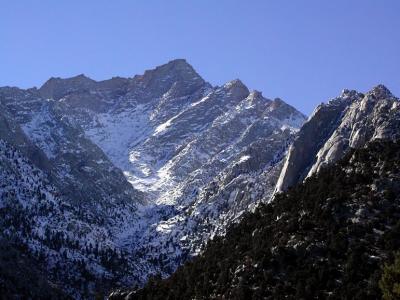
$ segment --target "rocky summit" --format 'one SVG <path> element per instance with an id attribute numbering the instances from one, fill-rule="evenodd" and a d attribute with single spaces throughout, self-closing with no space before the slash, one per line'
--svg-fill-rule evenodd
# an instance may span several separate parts
<path id="1" fill-rule="evenodd" d="M 392 95 L 390 91 L 383 85 L 378 85 L 366 94 L 348 90 L 344 90 L 340 96 L 325 104 L 318 106 L 301 129 L 296 140 L 291 147 L 288 154 L 277 184 L 277 191 L 283 191 L 317 172 L 326 165 L 336 162 L 351 148 L 361 148 L 371 141 L 378 139 L 398 140 L 400 136 L 400 104 L 399 99 Z"/>
<path id="2" fill-rule="evenodd" d="M 65 79 L 51 78 L 42 87 L 25 90 L 13 87 L 0 87 L 0 155 L 2 186 L 0 190 L 1 236 L 12 249 L 38 267 L 34 275 L 58 297 L 89 298 L 108 293 L 111 288 L 144 284 L 150 275 L 159 274 L 167 276 L 186 260 L 201 253 L 210 238 L 223 234 L 228 226 L 239 221 L 244 212 L 251 210 L 260 202 L 267 202 L 273 193 L 287 149 L 305 120 L 305 116 L 280 99 L 266 99 L 259 91 L 250 91 L 238 78 L 218 87 L 210 85 L 182 58 L 130 78 L 115 77 L 109 80 L 95 81 L 83 75 Z M 9 274 L 2 271 L 0 275 L 0 289 L 5 296 L 10 291 L 21 297 L 29 297 L 34 288 L 18 289 Z"/>

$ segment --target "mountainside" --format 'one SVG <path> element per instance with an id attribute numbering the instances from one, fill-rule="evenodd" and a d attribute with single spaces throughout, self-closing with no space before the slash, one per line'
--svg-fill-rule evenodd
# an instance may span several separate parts
<path id="1" fill-rule="evenodd" d="M 99 201 L 95 204 L 76 203 L 76 199 L 68 197 L 60 191 L 57 185 L 52 183 L 54 178 L 47 171 L 51 166 L 51 161 L 39 159 L 47 157 L 31 144 L 20 128 L 12 120 L 8 120 L 9 115 L 4 109 L 0 114 L 1 125 L 0 136 L 0 226 L 1 230 L 0 237 L 4 245 L 2 258 L 5 262 L 0 264 L 0 286 L 2 296 L 29 296 L 37 297 L 52 293 L 52 289 L 61 290 L 65 292 L 61 298 L 66 298 L 66 294 L 78 298 L 96 290 L 105 291 L 113 285 L 128 284 L 127 279 L 134 276 L 135 269 L 132 261 L 125 258 L 125 254 L 112 240 L 117 228 L 135 218 L 136 207 L 134 205 L 121 207 L 110 202 L 105 204 Z M 7 265 L 7 257 L 21 257 L 13 273 Z M 23 278 L 24 270 L 30 265 L 38 268 L 26 270 L 26 274 L 38 280 L 27 281 Z M 38 290 L 38 285 L 44 285 L 46 281 L 51 282 L 47 290 Z M 86 205 L 104 210 L 103 215 L 93 209 L 88 209 Z M 24 151 L 39 160 L 35 163 Z M 21 290 L 22 282 L 28 283 Z M 34 291 L 40 291 L 39 295 Z M 36 164 L 43 168 L 38 168 Z"/>
<path id="2" fill-rule="evenodd" d="M 121 93 L 118 100 L 111 101 L 103 92 L 84 91 L 80 93 L 96 94 L 102 103 L 113 103 L 100 113 L 87 107 L 69 105 L 76 95 L 72 94 L 60 99 L 69 118 L 84 128 L 87 136 L 101 147 L 108 156 L 124 173 L 128 181 L 147 195 L 148 204 L 141 212 L 142 219 L 146 224 L 140 227 L 128 228 L 120 234 L 120 243 L 135 256 L 142 256 L 157 267 L 148 273 L 160 272 L 166 276 L 190 255 L 198 253 L 207 240 L 216 233 L 223 233 L 225 227 L 260 199 L 264 191 L 268 197 L 274 188 L 264 186 L 243 178 L 244 185 L 257 186 L 259 196 L 254 195 L 255 188 L 251 187 L 251 195 L 241 201 L 233 194 L 239 192 L 238 188 L 223 189 L 223 194 L 210 201 L 210 192 L 218 186 L 223 176 L 226 185 L 241 173 L 265 173 L 260 179 L 271 181 L 271 186 L 275 184 L 279 162 L 292 138 L 305 119 L 303 115 L 279 99 L 273 101 L 266 99 L 258 92 L 251 92 L 238 80 L 234 80 L 220 87 L 211 87 L 183 60 L 176 60 L 148 72 L 141 76 L 136 76 L 125 83 L 125 94 Z M 264 146 L 262 153 L 254 150 L 260 149 Z M 135 128 L 130 132 L 127 128 Z"/>
<path id="3" fill-rule="evenodd" d="M 274 200 L 267 204 L 261 204 L 254 213 L 248 213 L 239 224 L 231 226 L 225 237 L 218 237 L 209 243 L 204 253 L 181 267 L 169 279 L 152 278 L 143 289 L 126 292 L 122 291 L 114 292 L 109 299 L 122 299 L 378 299 L 382 296 L 378 284 L 384 262 L 392 261 L 394 252 L 400 248 L 400 142 L 376 139 L 357 150 L 349 149 L 343 158 L 334 165 L 329 165 L 308 177 L 305 182 L 294 186 L 286 192 L 277 194 Z"/>
<path id="4" fill-rule="evenodd" d="M 24 251 L 21 255 L 31 256 L 40 267 L 44 279 L 60 285 L 60 289 L 75 298 L 89 297 L 107 290 L 111 286 L 144 284 L 150 274 L 168 275 L 190 256 L 197 255 L 211 237 L 225 232 L 226 227 L 240 219 L 243 213 L 254 208 L 258 202 L 268 201 L 273 192 L 287 149 L 305 119 L 302 114 L 279 99 L 269 100 L 256 91 L 251 92 L 239 79 L 215 88 L 202 79 L 185 60 L 178 59 L 129 79 L 117 77 L 103 81 L 95 81 L 82 75 L 66 79 L 51 78 L 39 89 L 0 88 L 0 133 L 2 173 L 1 203 L 3 220 L 0 224 L 5 238 Z M 16 226 L 12 220 L 20 220 L 22 226 Z"/>
<path id="5" fill-rule="evenodd" d="M 0 88 L 0 99 L 9 116 L 9 120 L 17 124 L 25 135 L 36 148 L 40 149 L 41 155 L 47 162 L 46 166 L 40 165 L 59 188 L 61 193 L 70 199 L 75 201 L 73 205 L 87 205 L 95 209 L 98 204 L 108 205 L 115 201 L 135 202 L 140 203 L 144 201 L 141 193 L 133 189 L 125 179 L 121 171 L 113 165 L 104 153 L 85 136 L 81 128 L 74 126 L 65 117 L 54 100 L 41 98 L 37 91 L 32 89 L 26 91 L 15 88 Z M 96 214 L 100 215 L 105 211 L 97 209 Z"/>
<path id="6" fill-rule="evenodd" d="M 250 91 L 238 78 L 218 87 L 208 84 L 184 59 L 177 59 L 133 77 L 95 81 L 82 74 L 71 78 L 51 78 L 38 89 L 0 88 L 0 238 L 4 243 L 0 264 L 0 292 L 11 297 L 94 299 L 108 293 L 111 288 L 145 285 L 149 277 L 158 274 L 165 279 L 187 260 L 191 261 L 166 281 L 152 280 L 136 295 L 157 297 L 164 293 L 174 298 L 214 298 L 279 297 L 283 295 L 298 297 L 341 295 L 339 289 L 344 286 L 349 295 L 371 297 L 378 295 L 375 277 L 367 279 L 353 270 L 352 261 L 361 249 L 377 259 L 360 258 L 370 271 L 391 254 L 397 232 L 393 225 L 398 214 L 398 157 L 395 151 L 400 134 L 399 100 L 381 84 L 365 94 L 345 89 L 339 97 L 317 107 L 309 119 L 279 98 L 270 100 L 257 91 Z M 15 274 L 7 270 L 9 257 L 20 257 Z M 357 237 L 366 239 L 358 246 L 351 241 Z M 20 278 L 25 271 L 32 282 Z M 317 295 L 310 287 L 319 283 Z M 310 274 L 317 271 L 320 277 L 315 278 Z M 335 168 L 331 165 L 343 159 Z M 303 277 L 313 277 L 305 283 Z M 189 284 L 184 277 L 195 281 Z"/>
<path id="7" fill-rule="evenodd" d="M 355 91 L 344 90 L 342 94 L 328 103 L 319 105 L 312 115 L 304 125 L 290 149 L 277 185 L 277 191 L 283 191 L 315 173 L 327 164 L 335 162 L 342 157 L 351 148 L 360 148 L 370 141 L 384 138 L 394 140 L 400 138 L 400 102 L 384 85 L 379 85 L 364 95 Z"/>

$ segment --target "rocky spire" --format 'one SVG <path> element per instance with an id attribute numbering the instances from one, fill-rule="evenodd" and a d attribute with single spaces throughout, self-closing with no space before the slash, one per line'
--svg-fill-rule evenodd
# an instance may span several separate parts
<path id="1" fill-rule="evenodd" d="M 366 94 L 375 96 L 375 98 L 380 99 L 385 99 L 394 98 L 393 94 L 390 91 L 387 87 L 382 84 L 380 84 L 376 86 Z"/>

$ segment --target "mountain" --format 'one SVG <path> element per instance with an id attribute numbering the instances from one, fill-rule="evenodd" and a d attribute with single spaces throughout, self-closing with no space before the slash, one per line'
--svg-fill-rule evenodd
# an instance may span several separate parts
<path id="1" fill-rule="evenodd" d="M 260 92 L 252 92 L 239 80 L 233 80 L 220 87 L 213 87 L 202 79 L 185 60 L 178 59 L 132 78 L 115 78 L 106 81 L 94 82 L 81 75 L 70 79 L 51 79 L 38 90 L 40 94 L 58 99 L 58 107 L 68 121 L 83 129 L 86 137 L 96 144 L 123 173 L 132 186 L 145 194 L 147 203 L 139 212 L 140 218 L 139 226 L 124 226 L 118 237 L 118 243 L 134 257 L 142 257 L 147 275 L 158 273 L 168 275 L 188 257 L 197 254 L 209 238 L 218 233 L 223 233 L 226 225 L 239 218 L 242 213 L 262 198 L 254 195 L 254 187 L 249 188 L 251 196 L 233 195 L 239 191 L 236 183 L 221 189 L 219 196 L 210 197 L 222 179 L 226 186 L 243 172 L 243 186 L 257 186 L 257 193 L 262 196 L 265 191 L 266 199 L 272 192 L 284 152 L 305 119 L 303 115 L 279 99 L 271 100 L 264 98 Z M 264 173 L 259 179 L 272 182 L 268 188 L 256 182 L 246 173 Z M 228 193 L 232 194 L 230 202 L 226 199 Z M 143 276 L 142 283 L 146 280 L 147 276 Z M 243 201 L 235 199 L 243 196 Z"/>
<path id="2" fill-rule="evenodd" d="M 260 205 L 254 213 L 248 213 L 241 222 L 230 227 L 225 237 L 214 238 L 208 245 L 203 254 L 188 262 L 167 279 L 154 277 L 143 288 L 130 291 L 116 291 L 109 296 L 111 300 L 126 299 L 378 299 L 383 297 L 378 285 L 384 263 L 393 261 L 394 252 L 400 248 L 400 143 L 387 140 L 375 139 L 359 149 L 348 149 L 342 159 L 319 170 L 308 177 L 304 183 L 297 184 L 284 193 L 277 194 L 272 202 Z"/>
<path id="3" fill-rule="evenodd" d="M 77 299 L 88 290 L 102 287 L 106 289 L 120 282 L 121 278 L 131 277 L 134 268 L 127 267 L 132 263 L 124 258 L 124 252 L 116 246 L 112 238 L 116 229 L 122 224 L 129 223 L 129 219 L 135 219 L 136 205 L 127 203 L 114 203 L 113 197 L 92 200 L 90 196 L 86 197 L 87 201 L 80 202 L 62 191 L 66 183 L 60 185 L 57 176 L 53 172 L 53 161 L 43 152 L 31 142 L 4 107 L 0 115 L 1 128 L 0 133 L 0 226 L 1 230 L 0 237 L 5 246 L 1 259 L 6 262 L 1 264 L 0 275 L 1 296 L 19 297 L 41 297 L 47 294 L 53 294 L 51 290 L 62 291 L 65 299 L 67 294 Z M 20 257 L 14 274 L 7 268 L 7 257 Z M 72 189 L 79 184 L 78 179 L 71 176 Z M 38 281 L 28 281 L 23 277 L 25 273 Z M 44 286 L 47 281 L 49 288 L 43 291 L 38 290 L 38 286 Z M 23 281 L 32 285 L 20 290 Z M 111 169 L 107 175 L 110 179 L 114 171 Z M 89 190 L 94 187 L 89 185 L 81 188 Z M 29 265 L 37 268 L 24 271 Z M 32 295 L 23 290 L 31 291 Z M 41 292 L 36 295 L 34 291 Z M 102 214 L 97 210 L 103 210 Z M 120 209 L 123 204 L 124 210 Z"/>
<path id="4" fill-rule="evenodd" d="M 200 208 L 199 219 L 203 219 L 207 216 L 206 222 L 195 222 L 196 230 L 195 234 L 187 233 L 192 224 L 178 227 L 179 233 L 184 231 L 183 237 L 185 241 L 189 237 L 191 244 L 198 240 L 197 235 L 199 223 L 202 231 L 206 232 L 205 236 L 212 238 L 219 234 L 224 234 L 227 227 L 235 223 L 235 215 L 242 216 L 243 212 L 251 211 L 260 202 L 270 202 L 273 187 L 275 190 L 275 198 L 281 197 L 278 192 L 283 191 L 299 183 L 341 159 L 353 148 L 361 148 L 377 139 L 398 140 L 399 136 L 400 120 L 398 107 L 399 102 L 385 86 L 379 85 L 365 95 L 354 91 L 344 90 L 342 94 L 328 103 L 320 105 L 296 134 L 286 157 L 282 159 L 285 152 L 278 152 L 277 159 L 273 159 L 264 167 L 267 172 L 267 177 L 263 177 L 264 171 L 255 172 L 235 173 L 235 168 L 228 168 L 216 181 L 212 181 L 200 196 L 195 193 L 195 197 L 201 197 L 195 203 L 198 207 L 194 208 L 195 214 Z M 223 213 L 217 222 L 222 222 L 217 225 L 215 219 L 208 220 L 208 216 L 213 216 L 213 211 L 216 207 L 223 208 L 228 203 L 229 210 Z M 268 148 L 269 143 L 262 143 L 258 137 L 256 142 L 260 142 L 260 147 L 255 149 L 256 157 L 260 157 L 261 150 Z M 251 204 L 241 211 L 242 203 Z M 250 156 L 244 155 L 242 161 L 247 161 Z M 207 199 L 212 200 L 212 206 L 208 207 Z M 174 220 L 173 231 L 179 222 Z M 233 209 L 229 206 L 231 202 L 235 203 Z M 275 177 L 280 173 L 278 182 Z M 292 143 L 289 137 L 287 145 Z M 249 203 L 245 201 L 254 197 Z M 197 218 L 189 218 L 191 222 Z M 279 98 L 274 101 L 279 104 Z M 167 288 L 175 289 L 173 285 Z M 170 230 L 168 222 L 166 228 Z M 225 178 L 229 179 L 227 184 Z"/>
<path id="5" fill-rule="evenodd" d="M 318 295 L 337 292 L 341 278 L 344 255 L 358 255 L 355 244 L 343 242 L 342 234 L 356 240 L 358 230 L 368 230 L 377 224 L 377 230 L 390 232 L 389 245 L 395 245 L 396 230 L 391 227 L 397 211 L 393 203 L 398 193 L 396 169 L 397 161 L 389 148 L 396 149 L 400 128 L 399 101 L 381 84 L 366 94 L 345 90 L 339 97 L 319 106 L 309 119 L 279 98 L 267 99 L 258 91 L 250 91 L 238 78 L 217 87 L 207 82 L 182 58 L 129 78 L 116 77 L 97 82 L 82 74 L 71 78 L 51 78 L 38 89 L 0 88 L 0 237 L 4 246 L 0 261 L 0 292 L 7 297 L 59 298 L 92 299 L 105 296 L 112 287 L 146 286 L 135 295 L 158 295 L 160 286 L 171 288 L 170 295 L 183 297 L 242 298 L 248 295 L 293 295 L 294 281 L 302 283 L 301 295 L 311 295 L 310 286 L 319 280 L 307 273 L 318 269 L 304 268 L 301 258 L 312 266 L 318 265 L 314 257 L 324 260 L 332 245 L 338 269 L 333 270 L 333 282 L 319 290 Z M 391 255 L 392 246 L 383 246 L 379 234 L 368 237 L 363 247 L 382 261 Z M 253 277 L 255 284 L 249 291 L 247 266 L 258 276 L 260 262 L 271 286 L 257 286 L 260 277 Z M 364 216 L 364 198 L 377 200 L 377 209 L 367 213 L 371 220 L 349 222 Z M 347 293 L 359 292 L 361 275 L 354 273 L 355 279 L 346 283 Z M 377 293 L 375 276 L 364 292 L 369 297 Z M 8 257 L 19 257 L 15 272 L 8 272 Z M 180 276 L 193 279 L 196 284 L 176 285 L 175 280 L 184 281 Z M 294 266 L 313 280 L 303 284 Z M 164 278 L 173 274 L 167 281 L 147 280 L 157 274 Z M 248 266 L 247 257 L 264 260 Z M 332 266 L 323 265 L 321 276 L 325 276 Z M 340 256 L 336 247 L 350 251 Z M 230 255 L 222 265 L 218 260 L 226 255 Z M 290 259 L 289 269 L 285 269 L 284 259 Z M 274 285 L 283 278 L 288 285 Z M 346 172 L 355 176 L 347 181 Z M 290 261 L 295 256 L 300 266 Z M 21 278 L 25 272 L 31 280 Z M 328 177 L 338 178 L 330 183 Z M 332 244 L 323 244 L 324 238 Z M 369 270 L 376 270 L 376 263 Z"/>
<path id="6" fill-rule="evenodd" d="M 208 83 L 182 58 L 130 78 L 115 77 L 109 80 L 95 81 L 82 74 L 71 78 L 51 78 L 38 89 L 0 88 L 0 131 L 2 178 L 1 203 L 3 238 L 24 255 L 32 258 L 32 264 L 40 266 L 40 277 L 74 298 L 93 298 L 95 294 L 105 293 L 111 286 L 143 285 L 150 275 L 161 274 L 166 277 L 187 259 L 200 253 L 210 238 L 224 233 L 227 226 L 239 221 L 245 211 L 252 210 L 260 202 L 268 201 L 274 190 L 287 150 L 305 119 L 303 114 L 279 99 L 269 100 L 257 91 L 251 91 L 238 79 L 216 87 Z M 20 220 L 21 226 L 16 226 L 13 220 Z"/>
<path id="7" fill-rule="evenodd" d="M 319 105 L 300 131 L 298 137 L 291 146 L 277 185 L 277 191 L 282 191 L 312 175 L 328 164 L 335 162 L 342 157 L 351 148 L 361 148 L 368 142 L 377 139 L 386 139 L 397 140 L 400 136 L 400 102 L 385 86 L 379 85 L 364 95 L 355 91 L 344 90 L 340 96 L 332 100 L 327 104 Z"/>

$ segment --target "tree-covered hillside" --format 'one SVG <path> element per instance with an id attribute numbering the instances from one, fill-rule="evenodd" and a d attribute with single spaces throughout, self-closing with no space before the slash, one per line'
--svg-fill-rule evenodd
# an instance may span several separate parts
<path id="1" fill-rule="evenodd" d="M 230 229 L 225 237 L 219 237 L 211 241 L 203 254 L 180 268 L 169 279 L 152 278 L 143 289 L 127 292 L 115 292 L 110 299 L 380 299 L 382 295 L 379 285 L 385 263 L 393 263 L 394 253 L 400 249 L 400 142 L 395 143 L 381 140 L 371 143 L 365 148 L 351 151 L 337 165 L 324 168 L 318 173 L 285 193 L 277 195 L 272 203 L 260 206 L 255 213 L 249 213 L 241 222 Z"/>

